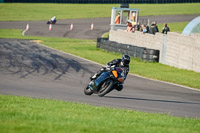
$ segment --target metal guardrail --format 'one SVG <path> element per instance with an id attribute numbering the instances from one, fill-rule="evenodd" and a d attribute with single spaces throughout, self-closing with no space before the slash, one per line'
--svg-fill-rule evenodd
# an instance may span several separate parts
<path id="1" fill-rule="evenodd" d="M 144 47 L 140 47 L 127 44 L 117 43 L 118 42 L 109 41 L 108 39 L 104 38 L 97 38 L 97 48 L 101 48 L 107 50 L 107 51 L 116 52 L 124 54 L 128 54 L 130 56 L 142 59 L 143 61 L 152 62 L 159 62 L 159 55 L 160 51 L 159 50 L 149 49 Z"/>

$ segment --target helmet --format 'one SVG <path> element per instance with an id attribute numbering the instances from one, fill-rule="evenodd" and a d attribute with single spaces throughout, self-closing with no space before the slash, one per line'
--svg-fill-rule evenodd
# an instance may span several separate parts
<path id="1" fill-rule="evenodd" d="M 128 65 L 130 62 L 130 56 L 126 54 L 125 53 L 122 57 L 122 62 L 124 65 Z"/>

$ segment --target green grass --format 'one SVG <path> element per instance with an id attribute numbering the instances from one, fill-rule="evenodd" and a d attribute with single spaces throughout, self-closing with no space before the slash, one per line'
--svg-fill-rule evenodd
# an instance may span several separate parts
<path id="1" fill-rule="evenodd" d="M 0 95 L 0 129 L 2 133 L 13 132 L 18 133 L 32 133 L 49 132 L 54 133 L 58 132 L 77 133 L 131 133 L 131 132 L 138 133 L 155 133 L 159 132 L 164 133 L 200 133 L 200 119 L 188 118 L 173 117 L 168 115 L 160 114 L 156 114 L 144 113 L 135 111 L 119 109 L 102 107 L 97 107 L 85 104 L 81 104 L 65 102 L 56 100 L 38 99 L 22 97 L 14 96 L 10 96 Z"/>
<path id="2" fill-rule="evenodd" d="M 108 62 L 116 58 L 121 58 L 121 55 L 119 54 L 109 52 L 99 49 L 96 48 L 96 42 L 89 40 L 68 39 L 64 38 L 41 37 L 36 37 L 22 36 L 21 34 L 22 30 L 16 30 L 0 29 L 0 38 L 14 38 L 27 39 L 42 40 L 42 44 L 57 49 L 88 59 L 105 65 Z M 137 59 L 133 58 L 130 60 L 132 60 L 130 64 L 130 72 L 136 74 L 146 77 L 170 82 L 179 84 L 191 87 L 200 89 L 200 73 L 196 73 L 196 72 L 179 69 L 165 65 L 158 63 L 151 63 L 143 62 Z"/>
<path id="3" fill-rule="evenodd" d="M 176 23 L 169 23 L 168 26 L 170 28 L 170 32 L 175 32 L 182 33 L 182 32 L 186 26 L 189 22 L 180 22 Z M 164 27 L 164 24 L 158 24 L 159 32 L 162 32 L 162 28 Z"/>
<path id="4" fill-rule="evenodd" d="M 22 20 L 20 21 L 27 20 L 47 20 L 51 18 L 53 16 L 57 16 L 57 19 L 68 19 L 87 18 L 91 18 L 110 17 L 111 15 L 111 11 L 112 7 L 120 7 L 120 4 L 46 4 L 48 3 L 42 4 L 36 4 L 30 3 L 32 4 L 26 3 L 27 4 L 22 3 L 18 4 L 5 3 L 1 3 L 0 6 L 0 21 L 13 21 Z M 200 14 L 200 9 L 199 11 L 200 3 L 186 3 L 184 4 L 130 4 L 130 8 L 136 8 L 140 9 L 140 16 L 157 15 L 168 15 L 189 14 Z"/>
<path id="5" fill-rule="evenodd" d="M 168 133 L 200 133 L 200 119 L 180 118 L 167 115 L 143 113 L 127 110 L 123 110 L 108 108 L 89 106 L 91 105 L 71 103 L 53 100 L 36 99 L 30 98 L 11 96 L 6 96 L 0 95 L 0 130 L 2 133 L 11 132 L 29 133 L 34 132 L 51 132 L 88 133 L 100 133 L 104 132 L 115 133 L 126 133 L 130 132 L 139 133 L 153 133 L 157 132 Z M 0 3 L 0 21 L 33 20 L 46 20 L 55 15 L 60 19 L 93 18 L 98 17 L 110 17 L 112 7 L 119 7 L 119 4 L 37 4 L 10 4 Z M 0 38 L 12 38 L 42 40 L 42 44 L 70 53 L 104 64 L 115 58 L 120 58 L 120 54 L 108 52 L 96 48 L 96 43 L 91 40 L 84 40 L 60 38 L 21 36 L 22 30 L 9 29 L 0 29 Z M 147 77 L 176 83 L 200 89 L 200 73 L 178 69 L 157 63 L 146 63 L 133 58 L 130 65 L 130 72 Z M 200 14 L 200 10 L 199 9 L 200 3 L 196 3 L 194 4 L 131 4 L 130 8 L 140 8 L 140 15 L 144 16 L 151 15 L 166 15 L 189 14 Z M 178 23 L 173 29 L 173 25 L 169 24 L 171 31 L 175 30 L 179 32 L 182 26 Z M 160 31 L 163 25 L 160 25 Z"/>

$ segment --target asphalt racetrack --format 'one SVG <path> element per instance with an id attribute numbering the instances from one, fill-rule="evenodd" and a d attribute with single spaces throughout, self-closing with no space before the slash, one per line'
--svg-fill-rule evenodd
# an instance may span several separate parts
<path id="1" fill-rule="evenodd" d="M 56 99 L 81 103 L 85 103 L 98 106 L 104 106 L 120 108 L 156 113 L 167 113 L 175 116 L 200 118 L 200 91 L 188 88 L 166 83 L 147 79 L 132 75 L 128 75 L 123 91 L 119 92 L 117 91 L 113 91 L 105 96 L 103 97 L 98 97 L 97 95 L 87 96 L 83 94 L 83 89 L 89 81 L 89 77 L 102 67 L 101 65 L 81 58 L 52 49 L 29 40 L 5 39 L 0 39 L 0 94 L 4 94 L 39 98 Z M 17 28 L 23 25 L 21 24 L 26 24 L 26 22 L 17 23 L 13 22 L 10 22 L 6 24 L 13 23 Z M 99 27 L 96 28 L 101 32 L 101 25 L 99 22 Z M 0 22 L 0 28 L 2 28 L 4 22 Z M 102 33 L 109 29 L 103 28 Z M 30 28 L 30 34 L 28 30 L 27 35 L 32 34 Z M 96 36 L 101 34 L 97 31 L 96 31 Z M 34 22 L 37 26 L 37 22 Z M 46 32 L 52 32 L 51 30 Z M 94 37 L 90 38 L 94 40 Z M 46 28 L 48 28 L 45 23 Z"/>
<path id="2" fill-rule="evenodd" d="M 96 40 L 97 37 L 101 37 L 104 33 L 108 32 L 110 28 L 110 18 L 95 18 L 91 19 L 80 19 L 64 20 L 60 20 L 58 19 L 56 24 L 52 25 L 52 29 L 53 30 L 49 31 L 49 25 L 45 23 L 48 21 L 0 21 L 0 29 L 26 29 L 26 25 L 29 24 L 29 31 L 25 32 L 25 35 L 30 36 L 38 36 L 59 37 L 71 38 L 82 39 L 89 39 Z M 142 23 L 146 24 L 148 19 L 149 19 L 151 23 L 153 21 L 157 21 L 157 23 L 181 22 L 190 21 L 200 15 L 172 15 L 174 16 L 168 15 L 170 16 L 143 16 L 139 17 L 139 21 Z M 94 25 L 94 30 L 91 30 L 91 26 L 92 22 Z M 73 24 L 73 30 L 70 30 L 71 24 Z M 161 33 L 161 28 L 160 31 Z"/>

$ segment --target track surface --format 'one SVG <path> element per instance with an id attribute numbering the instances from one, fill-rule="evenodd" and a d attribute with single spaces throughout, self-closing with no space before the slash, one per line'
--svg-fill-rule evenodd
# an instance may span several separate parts
<path id="1" fill-rule="evenodd" d="M 14 22 L 0 22 L 0 28 L 3 29 L 25 29 L 27 24 L 31 25 L 30 26 L 30 30 L 25 33 L 25 35 L 32 36 L 39 36 L 60 37 L 70 38 L 87 39 L 91 39 L 95 40 L 96 38 L 101 36 L 105 33 L 109 31 L 110 27 L 110 18 L 95 18 L 93 19 L 86 19 L 62 20 L 58 20 L 58 22 L 54 25 L 53 26 L 52 31 L 49 31 L 49 25 L 46 24 L 46 21 L 26 21 L 20 22 L 22 21 Z M 142 23 L 147 23 L 147 19 L 150 19 L 151 23 L 153 21 L 157 21 L 157 23 L 181 22 L 189 21 L 200 15 L 172 15 L 167 16 L 143 16 L 138 19 Z M 94 25 L 94 30 L 90 30 L 92 22 Z M 73 24 L 73 28 L 74 27 L 72 31 L 70 31 L 70 25 Z"/>
<path id="2" fill-rule="evenodd" d="M 92 62 L 53 50 L 37 44 L 28 40 L 0 39 L 0 94 L 9 94 L 23 96 L 27 96 L 39 98 L 57 99 L 76 102 L 87 103 L 99 106 L 105 106 L 138 110 L 146 112 L 151 112 L 166 113 L 177 116 L 188 117 L 196 117 L 200 118 L 200 92 L 193 90 L 177 86 L 150 80 L 134 76 L 129 75 L 126 81 L 123 92 L 114 91 L 102 98 L 95 95 L 89 96 L 85 96 L 83 93 L 83 89 L 89 81 L 89 77 L 101 67 L 101 66 Z M 45 21 L 35 21 L 13 22 L 0 22 L 0 28 L 10 29 L 25 29 L 27 22 L 30 26 L 30 30 L 25 33 L 25 35 L 59 37 L 86 39 L 95 39 L 104 33 L 109 31 L 110 18 L 98 18 L 94 19 L 64 20 L 58 20 L 58 24 L 54 25 L 52 31 L 48 31 L 48 26 Z M 199 15 L 178 15 L 174 16 L 156 16 L 140 17 L 140 22 L 146 22 L 143 20 L 148 19 L 161 23 L 189 21 Z M 94 23 L 94 31 L 89 30 L 91 23 Z M 71 32 L 69 29 L 71 24 L 74 24 L 74 28 Z"/>
<path id="3" fill-rule="evenodd" d="M 177 86 L 150 80 L 130 75 L 127 77 L 123 91 L 119 92 L 117 91 L 113 91 L 104 97 L 101 98 L 96 95 L 89 96 L 83 95 L 83 89 L 89 81 L 88 78 L 102 66 L 89 61 L 45 47 L 33 42 L 25 40 L 0 39 L 0 94 L 8 94 L 22 96 L 26 96 L 38 98 L 58 99 L 66 101 L 70 101 L 90 104 L 100 106 L 105 106 L 138 110 L 146 112 L 163 113 L 172 114 L 170 115 L 185 117 L 196 117 L 200 118 L 200 91 L 192 90 Z"/>

